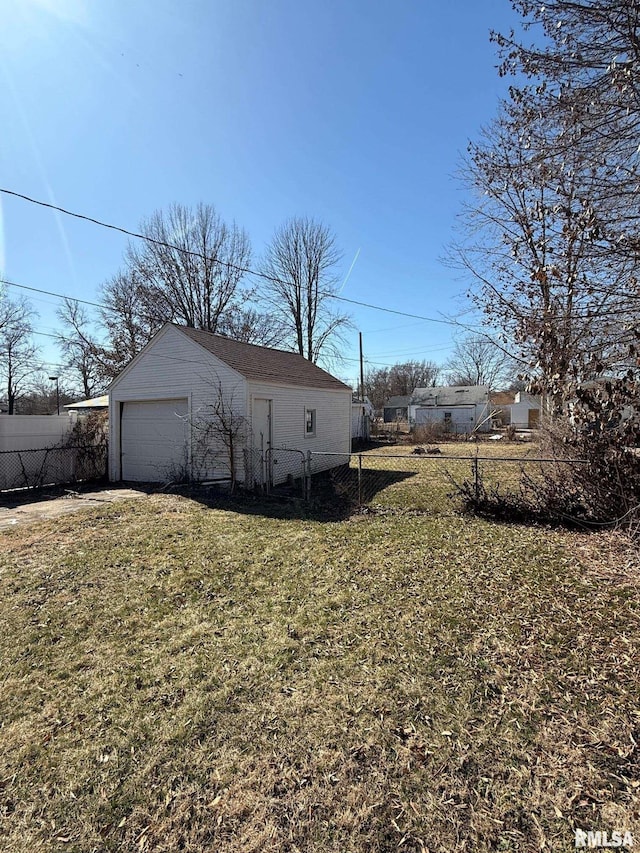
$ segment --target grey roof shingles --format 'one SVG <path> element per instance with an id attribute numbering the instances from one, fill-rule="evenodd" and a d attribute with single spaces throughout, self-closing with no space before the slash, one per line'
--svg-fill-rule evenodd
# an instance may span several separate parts
<path id="1" fill-rule="evenodd" d="M 415 389 L 411 398 L 411 405 L 428 406 L 449 406 L 488 403 L 489 395 L 489 387 L 485 385 L 479 386 L 454 386 L 419 388 Z"/>
<path id="2" fill-rule="evenodd" d="M 205 331 L 173 324 L 181 332 L 249 380 L 280 383 L 304 387 L 320 388 L 336 390 L 347 390 L 351 392 L 351 388 L 298 354 L 281 350 L 240 342 L 230 338 Z"/>
<path id="3" fill-rule="evenodd" d="M 401 396 L 393 396 L 388 399 L 384 402 L 384 408 L 400 408 L 407 407 L 410 399 L 410 395 L 403 395 Z"/>

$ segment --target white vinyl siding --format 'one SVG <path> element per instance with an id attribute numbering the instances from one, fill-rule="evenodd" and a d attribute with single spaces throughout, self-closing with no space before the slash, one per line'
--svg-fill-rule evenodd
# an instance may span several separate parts
<path id="1" fill-rule="evenodd" d="M 437 406 L 415 407 L 415 422 L 416 426 L 432 423 L 442 423 L 444 427 L 455 433 L 470 433 L 475 429 L 484 432 L 490 430 L 490 419 L 487 420 L 488 408 L 486 404 L 470 405 L 463 406 Z"/>
<path id="2" fill-rule="evenodd" d="M 304 452 L 345 454 L 345 459 L 328 456 L 314 456 L 312 460 L 314 470 L 324 470 L 346 461 L 351 448 L 351 422 L 352 392 L 348 389 L 343 390 L 322 389 L 249 382 L 250 401 L 254 398 L 269 397 L 272 401 L 272 442 L 274 448 L 295 449 Z M 306 412 L 315 409 L 315 431 L 313 435 L 306 434 Z M 273 473 L 275 483 L 280 482 L 276 469 Z"/>
<path id="3" fill-rule="evenodd" d="M 349 454 L 350 446 L 352 392 L 347 387 L 343 390 L 300 387 L 279 383 L 249 381 L 173 326 L 167 326 L 114 382 L 110 390 L 110 479 L 121 480 L 121 422 L 122 403 L 181 399 L 186 401 L 186 422 L 190 475 L 199 480 L 227 479 L 230 475 L 226 450 L 215 444 L 212 430 L 206 427 L 214 418 L 212 410 L 221 387 L 227 404 L 231 401 L 234 417 L 244 419 L 248 446 L 252 446 L 253 399 L 271 400 L 272 447 L 308 452 Z M 238 483 L 244 482 L 244 439 L 236 449 L 236 478 Z M 328 456 L 314 458 L 314 470 L 324 470 L 346 460 Z M 315 410 L 314 435 L 306 434 L 306 411 Z M 274 469 L 274 483 L 286 480 Z"/>
<path id="4" fill-rule="evenodd" d="M 189 433 L 189 463 L 192 476 L 205 479 L 229 476 L 226 454 L 211 446 L 210 437 L 199 427 L 208 418 L 221 386 L 227 399 L 233 399 L 233 407 L 239 417 L 246 415 L 246 381 L 236 372 L 210 354 L 175 328 L 168 325 L 113 383 L 109 394 L 110 452 L 110 480 L 122 479 L 120 459 L 121 434 L 120 429 L 121 403 L 133 401 L 139 402 L 156 400 L 187 399 L 187 425 Z M 242 466 L 242 451 L 237 465 Z"/>

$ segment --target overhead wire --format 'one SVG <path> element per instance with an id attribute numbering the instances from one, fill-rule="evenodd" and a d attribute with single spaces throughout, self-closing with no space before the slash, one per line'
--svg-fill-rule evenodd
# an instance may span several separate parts
<path id="1" fill-rule="evenodd" d="M 34 205 L 53 210 L 59 213 L 156 245 L 176 251 L 182 254 L 215 263 L 240 273 L 255 276 L 278 284 L 289 285 L 288 281 L 251 268 L 246 267 L 176 245 L 96 218 L 88 215 L 79 213 L 57 205 L 37 199 L 10 189 L 0 187 L 0 193 L 20 199 Z M 370 309 L 418 320 L 456 326 L 460 325 L 456 320 L 430 317 L 351 299 L 328 292 L 323 294 L 328 298 Z M 24 289 L 29 289 L 49 295 L 60 295 L 24 286 Z M 92 304 L 96 307 L 104 307 L 85 300 L 75 299 L 84 304 Z M 76 297 L 62 297 L 74 299 Z"/>
<path id="2" fill-rule="evenodd" d="M 291 283 L 262 272 L 179 246 L 96 218 L 5 188 L 0 186 L 0 193 L 20 199 L 28 203 L 54 211 L 125 235 L 137 239 L 226 267 L 240 273 L 255 276 L 276 283 L 287 285 Z M 324 296 L 344 303 L 420 321 L 440 324 L 454 327 L 479 334 L 490 339 L 485 330 L 463 323 L 458 319 L 432 317 L 359 300 L 352 299 L 329 292 L 325 292 Z M 22 284 L 5 279 L 0 279 L 0 283 L 26 290 L 32 292 L 69 300 L 103 310 L 115 310 L 110 306 L 80 298 Z M 625 313 L 625 309 L 607 309 L 603 312 L 596 312 L 598 317 L 614 316 Z M 588 313 L 581 318 L 591 318 Z M 545 317 L 551 316 L 546 312 Z M 563 316 L 560 312 L 557 316 Z"/>

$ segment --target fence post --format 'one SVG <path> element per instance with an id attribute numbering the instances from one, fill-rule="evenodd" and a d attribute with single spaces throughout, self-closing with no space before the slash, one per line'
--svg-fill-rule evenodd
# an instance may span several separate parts
<path id="1" fill-rule="evenodd" d="M 362 504 L 362 454 L 358 454 L 358 505 L 361 506 Z"/>
<path id="2" fill-rule="evenodd" d="M 478 454 L 476 450 L 476 455 L 473 460 L 474 487 L 475 500 L 477 505 L 479 499 L 479 481 L 478 458 Z"/>
<path id="3" fill-rule="evenodd" d="M 311 494 L 312 461 L 311 451 L 307 450 L 306 462 L 305 489 L 306 495 L 305 495 L 307 502 L 310 498 Z M 303 469 L 304 467 L 304 458 L 303 460 Z"/>

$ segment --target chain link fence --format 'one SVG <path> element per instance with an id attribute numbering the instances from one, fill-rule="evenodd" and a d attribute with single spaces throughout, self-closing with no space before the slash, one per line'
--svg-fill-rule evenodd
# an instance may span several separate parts
<path id="1" fill-rule="evenodd" d="M 108 451 L 106 445 L 94 445 L 62 446 L 36 449 L 0 451 L 0 492 L 29 488 L 76 483 L 82 481 L 100 480 L 107 476 Z"/>
<path id="2" fill-rule="evenodd" d="M 269 448 L 264 452 L 255 448 L 248 448 L 244 450 L 245 468 L 245 488 L 249 490 L 261 490 L 266 493 L 270 493 L 275 490 L 281 493 L 287 492 L 296 496 L 307 497 L 309 478 L 309 471 L 307 463 L 307 456 L 302 450 L 275 447 Z"/>
<path id="3" fill-rule="evenodd" d="M 267 467 L 270 477 L 270 487 L 286 487 L 295 494 L 305 498 L 307 491 L 307 461 L 305 453 L 301 450 L 285 448 L 271 448 L 265 453 Z"/>
<path id="4" fill-rule="evenodd" d="M 471 489 L 498 489 L 502 492 L 519 493 L 523 476 L 533 479 L 544 476 L 551 466 L 571 477 L 572 466 L 581 463 L 539 458 L 533 455 L 536 448 L 517 446 L 511 452 L 501 448 L 502 454 L 498 455 L 492 446 L 480 446 L 477 454 L 471 454 L 469 446 L 457 444 L 425 451 L 421 448 L 411 450 L 394 447 L 389 450 L 348 454 L 311 453 L 309 462 L 312 474 L 310 488 L 310 498 L 343 500 L 353 505 L 390 510 L 411 510 L 441 515 L 455 513 L 461 508 L 455 494 L 457 485 L 466 480 Z"/>

